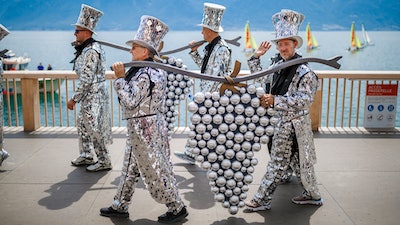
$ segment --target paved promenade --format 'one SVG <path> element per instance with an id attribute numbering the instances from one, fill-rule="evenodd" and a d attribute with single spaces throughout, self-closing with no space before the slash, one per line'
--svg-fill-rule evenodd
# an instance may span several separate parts
<path id="1" fill-rule="evenodd" d="M 324 200 L 324 205 L 320 207 L 310 206 L 299 206 L 291 203 L 290 199 L 301 192 L 299 183 L 294 178 L 290 184 L 280 185 L 275 192 L 271 210 L 258 213 L 243 213 L 242 209 L 235 215 L 231 215 L 221 204 L 214 201 L 205 172 L 197 165 L 188 165 L 173 156 L 173 161 L 182 198 L 188 207 L 189 215 L 186 221 L 178 224 L 193 225 L 337 225 L 396 225 L 400 223 L 400 133 L 398 129 L 391 133 L 387 133 L 346 130 L 339 131 L 326 129 L 315 134 L 318 161 L 316 169 L 320 190 Z M 157 217 L 166 211 L 166 206 L 154 202 L 141 181 L 138 185 L 129 211 L 130 219 L 110 219 L 99 215 L 99 208 L 109 206 L 115 193 L 121 171 L 123 152 L 125 142 L 124 129 L 114 130 L 114 143 L 110 147 L 113 169 L 107 172 L 87 173 L 84 168 L 77 168 L 70 165 L 70 160 L 78 155 L 76 130 L 72 128 L 57 128 L 49 129 L 43 128 L 31 133 L 23 132 L 21 128 L 6 127 L 5 132 L 5 147 L 11 155 L 0 168 L 0 225 L 45 225 L 49 224 L 62 225 L 151 225 L 158 224 Z M 265 149 L 255 154 L 260 163 L 255 167 L 254 180 L 248 193 L 248 199 L 254 194 L 265 171 L 265 167 L 269 158 Z M 186 141 L 184 134 L 176 134 L 171 143 L 172 150 L 183 150 Z"/>

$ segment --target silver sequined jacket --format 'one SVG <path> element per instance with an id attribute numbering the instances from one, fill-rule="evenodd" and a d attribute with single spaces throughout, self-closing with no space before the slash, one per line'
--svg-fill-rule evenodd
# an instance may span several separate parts
<path id="1" fill-rule="evenodd" d="M 285 123 L 289 122 L 292 123 L 298 140 L 299 146 L 308 157 L 304 161 L 305 164 L 310 163 L 315 164 L 316 162 L 315 147 L 313 141 L 313 135 L 309 112 L 311 105 L 314 101 L 314 97 L 319 85 L 318 78 L 308 65 L 303 64 L 298 67 L 286 94 L 284 95 L 274 95 L 274 102 L 275 116 L 280 117 L 280 123 Z M 251 71 L 257 71 L 261 68 L 259 59 L 253 58 L 248 61 Z M 307 143 L 309 144 L 300 146 L 300 143 Z M 277 64 L 284 62 L 280 61 Z M 267 76 L 271 78 L 273 76 Z"/>
<path id="2" fill-rule="evenodd" d="M 204 73 L 209 75 L 218 76 L 225 76 L 230 75 L 231 52 L 225 40 L 221 39 L 214 47 L 210 55 L 209 60 Z M 201 92 L 212 92 L 216 91 L 220 83 L 206 80 L 201 80 L 200 85 Z M 204 57 L 200 55 L 197 50 L 189 53 L 192 58 L 197 65 L 201 68 Z"/>
<path id="3" fill-rule="evenodd" d="M 99 43 L 95 42 L 87 46 L 83 49 L 82 53 L 75 61 L 75 71 L 79 78 L 79 83 L 74 95 L 72 98 L 74 101 L 78 103 L 84 100 L 88 100 L 93 95 L 97 95 L 103 93 L 108 93 L 105 84 L 105 73 L 106 69 L 105 54 Z"/>
<path id="4" fill-rule="evenodd" d="M 139 69 L 137 73 L 133 76 L 129 82 L 122 78 L 116 79 L 113 84 L 123 110 L 123 119 L 135 118 L 163 113 L 165 110 L 165 93 L 167 82 L 167 72 L 163 70 L 149 67 L 144 67 Z"/>
<path id="5" fill-rule="evenodd" d="M 275 110 L 280 112 L 280 115 L 285 122 L 301 115 L 308 114 L 316 92 L 319 84 L 318 79 L 315 73 L 311 70 L 307 64 L 302 64 L 297 68 L 296 73 L 290 85 L 286 94 L 282 96 L 276 95 L 274 97 L 274 106 Z M 253 57 L 248 60 L 248 63 L 251 73 L 257 72 L 262 70 L 259 58 L 253 58 Z M 270 74 L 263 78 L 262 78 L 264 82 L 272 82 L 273 74 Z M 271 67 L 278 65 L 285 61 L 281 60 L 275 64 L 271 65 Z"/>

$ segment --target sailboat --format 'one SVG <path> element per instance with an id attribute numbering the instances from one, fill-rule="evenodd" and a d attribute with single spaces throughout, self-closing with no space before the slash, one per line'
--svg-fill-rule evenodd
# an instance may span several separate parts
<path id="1" fill-rule="evenodd" d="M 310 23 L 308 23 L 306 27 L 306 33 L 307 47 L 306 45 L 307 50 L 312 50 L 319 47 L 318 43 L 314 36 L 311 32 L 310 25 Z"/>
<path id="2" fill-rule="evenodd" d="M 374 44 L 371 40 L 366 30 L 365 29 L 364 24 L 361 24 L 362 33 L 364 40 L 364 44 L 367 45 L 374 45 Z"/>
<path id="3" fill-rule="evenodd" d="M 365 44 L 360 42 L 359 38 L 358 37 L 355 32 L 355 25 L 353 21 L 351 27 L 350 44 L 350 48 L 349 46 L 348 51 L 353 52 L 357 51 L 365 47 Z"/>
<path id="4" fill-rule="evenodd" d="M 245 36 L 244 34 L 245 47 L 244 51 L 247 57 L 249 57 L 254 53 L 255 49 L 257 49 L 258 48 L 255 40 L 253 36 L 251 35 L 249 21 L 247 21 L 245 27 L 245 32 L 244 30 Z"/>

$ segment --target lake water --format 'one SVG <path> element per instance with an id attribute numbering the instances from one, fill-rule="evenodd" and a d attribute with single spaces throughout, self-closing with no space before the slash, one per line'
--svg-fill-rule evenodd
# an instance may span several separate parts
<path id="1" fill-rule="evenodd" d="M 346 52 L 346 48 L 350 45 L 350 33 L 342 31 L 334 32 L 312 32 L 321 46 L 321 47 L 311 52 L 307 52 L 304 46 L 298 51 L 305 57 L 329 58 L 339 55 L 344 57 L 339 61 L 342 65 L 341 70 L 400 70 L 400 65 L 397 55 L 398 51 L 396 47 L 400 38 L 400 32 L 371 32 L 367 33 L 375 44 L 355 53 Z M 32 59 L 28 67 L 29 70 L 36 70 L 37 66 L 40 62 L 46 67 L 50 63 L 55 70 L 72 70 L 72 64 L 68 63 L 73 59 L 75 50 L 70 44 L 74 39 L 73 31 L 13 31 L 0 42 L 0 49 L 6 48 L 12 50 L 18 55 L 28 54 Z M 203 39 L 200 31 L 170 31 L 164 39 L 164 51 L 175 49 L 187 45 L 189 41 L 194 40 L 198 41 Z M 125 41 L 133 39 L 135 32 L 125 31 L 98 31 L 94 38 L 127 47 Z M 241 68 L 247 70 L 246 56 L 243 52 L 243 31 L 228 31 L 221 33 L 222 38 L 231 39 L 242 36 L 240 47 L 232 46 L 232 60 L 239 60 L 242 64 Z M 108 67 L 117 61 L 128 62 L 131 58 L 128 52 L 105 46 L 107 63 Z M 174 57 L 181 58 L 190 70 L 198 70 L 198 68 L 189 57 L 188 50 L 182 52 L 173 54 Z M 257 31 L 252 33 L 257 43 L 259 43 L 263 40 L 269 40 L 274 38 L 272 31 Z M 311 63 L 312 68 L 318 70 L 336 70 L 327 66 L 315 63 Z M 264 65 L 269 65 L 268 60 L 277 50 L 271 49 L 262 59 Z M 301 37 L 305 37 L 304 33 L 300 32 Z"/>
<path id="2" fill-rule="evenodd" d="M 338 62 L 342 65 L 340 70 L 381 70 L 400 71 L 400 65 L 397 55 L 397 51 L 395 47 L 400 39 L 400 32 L 369 32 L 369 36 L 375 45 L 369 46 L 356 53 L 351 53 L 346 50 L 350 43 L 350 36 L 349 32 L 342 32 L 313 32 L 321 47 L 311 52 L 307 52 L 304 46 L 297 51 L 305 57 L 315 57 L 327 59 L 339 55 L 344 57 Z M 6 48 L 12 50 L 18 55 L 28 54 L 32 60 L 28 67 L 28 70 L 36 70 L 38 64 L 42 63 L 46 68 L 48 64 L 51 64 L 54 70 L 72 70 L 72 65 L 70 62 L 74 57 L 75 50 L 70 44 L 74 39 L 73 30 L 69 31 L 13 31 L 0 42 L 0 50 Z M 187 45 L 190 40 L 200 41 L 202 36 L 200 31 L 177 31 L 173 32 L 169 32 L 164 39 L 164 51 L 175 49 Z M 135 33 L 128 31 L 98 31 L 98 35 L 93 36 L 96 39 L 113 43 L 127 47 L 124 42 L 133 39 Z M 242 36 L 240 47 L 232 46 L 232 60 L 239 60 L 242 64 L 241 68 L 247 70 L 246 56 L 243 51 L 243 31 L 228 31 L 221 33 L 222 38 L 231 39 Z M 129 62 L 131 58 L 129 52 L 105 46 L 107 65 L 108 69 L 115 61 Z M 190 58 L 188 54 L 188 50 L 171 55 L 177 58 L 181 58 L 186 66 L 191 70 L 197 70 L 199 69 Z M 274 38 L 272 31 L 257 31 L 252 33 L 257 43 L 259 43 L 263 40 L 269 40 Z M 269 58 L 276 53 L 276 49 L 271 49 L 262 59 L 263 66 L 269 65 Z M 316 70 L 336 70 L 325 65 L 313 63 L 310 63 L 311 67 Z M 397 115 L 396 126 L 400 126 L 400 98 L 398 98 Z M 301 37 L 305 37 L 304 33 L 300 32 Z M 22 113 L 20 113 L 20 121 L 22 121 Z M 64 96 L 62 96 L 64 102 Z"/>

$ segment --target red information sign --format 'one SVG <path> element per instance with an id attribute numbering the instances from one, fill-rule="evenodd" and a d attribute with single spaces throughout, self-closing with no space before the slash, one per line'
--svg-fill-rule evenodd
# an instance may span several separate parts
<path id="1" fill-rule="evenodd" d="M 396 119 L 397 100 L 398 86 L 397 84 L 367 84 L 366 96 L 365 100 L 364 121 L 364 127 L 369 128 L 394 128 Z"/>
<path id="2" fill-rule="evenodd" d="M 367 84 L 367 91 L 366 95 L 369 96 L 397 96 L 398 85 L 396 84 Z"/>

